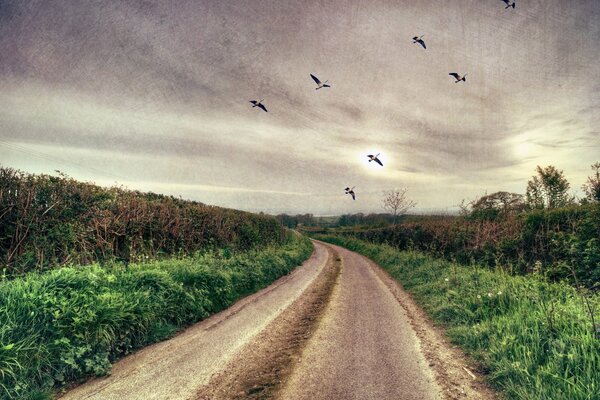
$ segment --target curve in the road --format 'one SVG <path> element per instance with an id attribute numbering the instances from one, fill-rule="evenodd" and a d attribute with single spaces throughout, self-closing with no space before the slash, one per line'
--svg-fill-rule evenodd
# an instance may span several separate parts
<path id="1" fill-rule="evenodd" d="M 207 384 L 212 376 L 226 365 L 228 361 L 306 290 L 327 263 L 329 252 L 323 245 L 316 245 L 313 254 L 305 263 L 290 274 L 281 278 L 270 286 L 238 302 L 230 308 L 195 325 L 169 340 L 149 346 L 132 355 L 121 360 L 114 365 L 110 376 L 94 379 L 71 390 L 61 397 L 62 400 L 81 400 L 85 399 L 106 400 L 113 400 L 185 399 L 194 395 L 199 387 Z"/>

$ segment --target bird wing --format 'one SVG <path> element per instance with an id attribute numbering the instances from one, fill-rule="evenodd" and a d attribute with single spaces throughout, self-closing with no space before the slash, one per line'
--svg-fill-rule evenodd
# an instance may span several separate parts
<path id="1" fill-rule="evenodd" d="M 344 190 L 347 192 L 351 191 L 350 190 L 349 186 L 348 188 L 347 186 Z"/>
<path id="2" fill-rule="evenodd" d="M 426 49 L 426 45 L 424 41 L 423 40 L 419 40 L 419 43 L 424 47 L 422 48 Z"/>
<path id="3" fill-rule="evenodd" d="M 256 105 L 257 103 L 257 101 L 253 100 L 249 102 L 253 104 Z"/>
<path id="4" fill-rule="evenodd" d="M 323 87 L 329 87 L 327 88 L 332 87 L 328 84 L 323 84 Z"/>
<path id="5" fill-rule="evenodd" d="M 373 160 L 379 164 L 379 165 L 383 166 L 382 162 L 377 158 L 376 158 Z"/>
<path id="6" fill-rule="evenodd" d="M 417 41 L 418 39 L 419 41 L 419 37 L 415 36 L 414 38 L 413 36 L 413 40 Z"/>
<path id="7" fill-rule="evenodd" d="M 354 192 L 350 192 L 351 195 L 353 200 L 355 200 L 355 193 Z"/>
<path id="8" fill-rule="evenodd" d="M 266 112 L 268 112 L 265 106 L 264 105 L 259 103 L 258 105 L 257 103 L 257 106 Z"/>
<path id="9" fill-rule="evenodd" d="M 367 157 L 372 158 L 375 156 L 370 154 L 368 155 L 367 156 Z"/>
<path id="10" fill-rule="evenodd" d="M 318 85 L 321 84 L 320 80 L 315 76 L 312 74 L 309 75 L 312 77 L 312 78 Z"/>
<path id="11" fill-rule="evenodd" d="M 449 73 L 449 75 L 455 77 L 457 79 L 461 78 L 460 77 L 458 73 Z"/>
<path id="12" fill-rule="evenodd" d="M 509 4 L 509 0 L 500 0 L 502 1 L 506 4 L 508 5 Z"/>

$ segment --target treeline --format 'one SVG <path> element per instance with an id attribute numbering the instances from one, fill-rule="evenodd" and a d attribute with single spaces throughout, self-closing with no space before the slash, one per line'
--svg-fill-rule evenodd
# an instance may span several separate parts
<path id="1" fill-rule="evenodd" d="M 312 214 L 289 215 L 285 214 L 276 215 L 281 224 L 289 228 L 294 229 L 298 227 L 345 227 L 358 226 L 381 227 L 393 224 L 395 219 L 397 223 L 409 217 L 405 216 L 395 217 L 391 214 L 387 213 L 370 213 L 368 214 L 360 213 L 354 214 L 344 214 L 340 216 L 322 217 L 316 217 Z"/>
<path id="2" fill-rule="evenodd" d="M 130 262 L 172 255 L 184 255 L 207 249 L 224 248 L 244 250 L 283 242 L 284 234 L 280 223 L 272 217 L 216 207 L 163 195 L 128 190 L 121 187 L 103 188 L 93 184 L 80 182 L 61 174 L 57 176 L 28 174 L 11 168 L 0 167 L 0 258 L 4 275 L 19 275 L 31 270 L 44 270 L 66 264 L 86 264 L 111 260 Z"/>

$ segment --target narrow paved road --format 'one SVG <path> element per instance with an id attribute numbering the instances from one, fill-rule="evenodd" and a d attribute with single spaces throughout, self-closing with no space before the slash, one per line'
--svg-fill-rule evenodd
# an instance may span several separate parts
<path id="1" fill-rule="evenodd" d="M 333 246 L 342 258 L 342 270 L 328 307 L 318 328 L 302 354 L 302 358 L 280 393 L 280 399 L 382 399 L 425 400 L 442 398 L 441 390 L 435 382 L 434 374 L 421 351 L 419 342 L 404 309 L 389 289 L 380 279 L 367 259 L 355 253 L 340 247 Z"/>
<path id="2" fill-rule="evenodd" d="M 118 362 L 114 365 L 110 376 L 92 380 L 68 392 L 60 399 L 67 400 L 93 399 L 102 400 L 131 400 L 143 399 L 172 400 L 186 399 L 194 395 L 198 388 L 208 383 L 212 375 L 221 370 L 236 353 L 259 333 L 297 298 L 301 295 L 326 265 L 330 253 L 325 246 L 316 245 L 312 257 L 291 274 L 280 279 L 270 286 L 257 293 L 242 300 L 228 309 L 197 324 L 171 339 L 148 347 Z"/>

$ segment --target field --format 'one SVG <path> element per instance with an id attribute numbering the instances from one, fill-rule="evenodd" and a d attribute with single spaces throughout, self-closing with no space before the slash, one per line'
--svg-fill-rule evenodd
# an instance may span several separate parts
<path id="1" fill-rule="evenodd" d="M 451 262 L 416 251 L 401 251 L 388 245 L 374 244 L 348 237 L 316 235 L 318 239 L 337 244 L 365 255 L 383 267 L 411 293 L 433 320 L 445 327 L 451 339 L 477 360 L 493 385 L 510 399 L 594 400 L 600 391 L 600 326 L 594 324 L 600 302 L 600 295 L 580 292 L 565 283 L 550 283 L 539 273 L 523 276 L 512 276 L 501 269 L 494 270 L 475 264 L 467 266 Z"/>

